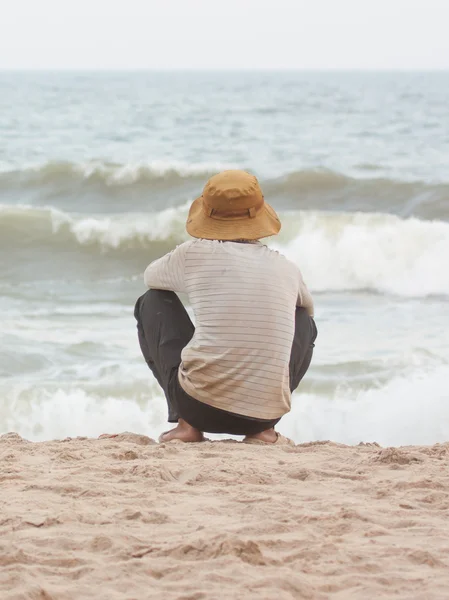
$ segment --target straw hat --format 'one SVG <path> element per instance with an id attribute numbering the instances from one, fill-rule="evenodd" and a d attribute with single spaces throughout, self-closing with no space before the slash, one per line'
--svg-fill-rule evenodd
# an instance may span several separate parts
<path id="1" fill-rule="evenodd" d="M 280 231 L 281 224 L 277 215 L 273 208 L 265 202 L 262 192 L 256 177 L 244 171 L 238 170 L 228 170 L 213 176 L 205 185 L 202 196 L 194 201 L 190 208 L 186 226 L 187 232 L 192 236 L 198 238 L 222 240 L 234 240 L 241 239 L 254 240 L 274 235 Z"/>

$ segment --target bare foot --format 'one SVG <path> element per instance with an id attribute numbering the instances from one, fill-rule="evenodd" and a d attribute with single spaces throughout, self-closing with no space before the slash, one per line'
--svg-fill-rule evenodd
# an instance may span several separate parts
<path id="1" fill-rule="evenodd" d="M 243 441 L 254 440 L 258 440 L 262 442 L 269 443 L 274 443 L 277 441 L 278 437 L 277 433 L 275 432 L 274 428 L 270 428 L 257 434 L 251 435 L 246 436 Z"/>
<path id="2" fill-rule="evenodd" d="M 200 442 L 204 441 L 204 436 L 202 432 L 195 428 L 191 426 L 183 419 L 179 419 L 178 424 L 175 428 L 162 434 L 159 438 L 159 442 L 168 442 L 174 440 L 179 440 L 185 442 Z"/>

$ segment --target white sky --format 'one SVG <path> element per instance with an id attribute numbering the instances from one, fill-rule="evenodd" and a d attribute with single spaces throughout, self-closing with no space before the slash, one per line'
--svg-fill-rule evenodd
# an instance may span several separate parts
<path id="1" fill-rule="evenodd" d="M 449 0 L 0 0 L 0 68 L 110 69 L 147 68 L 230 68 L 345 69 L 349 68 L 386 69 L 449 69 Z"/>

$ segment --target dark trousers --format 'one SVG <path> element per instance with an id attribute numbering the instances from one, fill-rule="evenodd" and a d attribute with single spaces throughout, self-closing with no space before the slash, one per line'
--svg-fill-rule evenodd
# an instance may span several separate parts
<path id="1" fill-rule="evenodd" d="M 181 362 L 181 352 L 194 335 L 194 327 L 181 301 L 173 291 L 149 290 L 137 300 L 134 314 L 137 321 L 138 336 L 141 349 L 147 363 L 163 390 L 168 404 L 168 422 L 177 422 L 180 417 L 199 430 L 211 433 L 224 433 L 236 435 L 252 435 L 273 427 L 281 419 L 263 420 L 235 414 L 210 406 L 191 397 L 182 388 L 178 380 L 178 369 Z M 303 308 L 297 308 L 295 318 L 295 331 L 290 360 L 290 390 L 295 390 L 310 365 L 317 332 L 315 322 Z"/>

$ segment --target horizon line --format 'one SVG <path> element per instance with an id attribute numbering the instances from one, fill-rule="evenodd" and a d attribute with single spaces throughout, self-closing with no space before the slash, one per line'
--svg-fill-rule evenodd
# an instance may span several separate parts
<path id="1" fill-rule="evenodd" d="M 368 72 L 379 73 L 416 73 L 449 72 L 449 66 L 445 67 L 395 67 L 391 68 L 385 67 L 242 67 L 133 67 L 33 67 L 4 67 L 0 66 L 0 72 L 110 72 L 118 72 L 122 73 L 129 72 L 199 72 L 209 73 L 218 72 L 276 72 L 305 73 L 310 72 L 321 73 L 344 72 L 353 72 L 364 73 Z"/>

